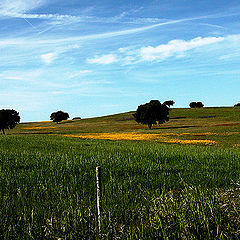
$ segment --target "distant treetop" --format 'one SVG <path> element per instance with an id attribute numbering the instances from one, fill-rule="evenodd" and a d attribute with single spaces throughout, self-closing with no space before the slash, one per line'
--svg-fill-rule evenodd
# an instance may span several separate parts
<path id="1" fill-rule="evenodd" d="M 169 107 L 174 105 L 176 103 L 172 100 L 167 100 L 169 101 L 165 101 L 163 104 L 167 105 Z"/>
<path id="2" fill-rule="evenodd" d="M 56 122 L 58 123 L 62 121 L 63 120 L 67 120 L 69 118 L 69 114 L 66 112 L 60 111 L 56 111 L 58 112 L 53 112 L 50 116 L 50 120 L 54 121 L 52 122 Z"/>
<path id="3" fill-rule="evenodd" d="M 200 108 L 204 107 L 204 104 L 201 102 L 192 102 L 189 104 L 190 108 Z"/>
<path id="4" fill-rule="evenodd" d="M 240 107 L 240 103 L 238 103 L 233 106 L 235 107 Z"/>

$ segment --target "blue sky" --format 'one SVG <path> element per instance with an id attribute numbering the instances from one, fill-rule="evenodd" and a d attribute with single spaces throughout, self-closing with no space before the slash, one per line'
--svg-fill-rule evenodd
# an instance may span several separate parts
<path id="1" fill-rule="evenodd" d="M 20 112 L 21 121 L 33 121 L 48 120 L 51 112 L 59 110 L 67 111 L 71 118 L 76 116 L 87 117 L 100 116 L 133 110 L 139 105 L 154 99 L 162 101 L 172 99 L 176 102 L 175 107 L 187 107 L 191 101 L 202 101 L 205 106 L 231 106 L 240 101 L 239 95 L 240 85 L 240 2 L 231 0 L 227 1 L 217 0 L 167 0 L 160 1 L 154 0 L 103 0 L 99 1 L 83 0 L 1 0 L 0 5 L 0 108 L 11 108 Z"/>

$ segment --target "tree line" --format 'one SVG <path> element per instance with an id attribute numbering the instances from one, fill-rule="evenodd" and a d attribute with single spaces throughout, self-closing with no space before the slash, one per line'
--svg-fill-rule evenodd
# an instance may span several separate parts
<path id="1" fill-rule="evenodd" d="M 145 104 L 139 105 L 136 111 L 133 115 L 136 122 L 143 124 L 148 125 L 150 130 L 154 124 L 161 124 L 169 120 L 169 114 L 170 106 L 172 106 L 176 103 L 172 100 L 165 101 L 161 104 L 159 100 L 151 100 L 150 102 Z M 20 122 L 20 118 L 19 114 L 16 110 L 10 109 L 2 109 L 0 112 L 0 130 L 4 135 L 6 129 L 12 129 Z M 69 118 L 68 112 L 58 111 L 51 113 L 50 118 L 51 121 L 58 123 Z M 189 105 L 190 108 L 201 108 L 205 105 L 201 102 L 191 102 Z M 240 103 L 238 103 L 233 106 L 236 107 L 240 107 Z M 82 119 L 79 117 L 74 117 L 73 119 Z"/>

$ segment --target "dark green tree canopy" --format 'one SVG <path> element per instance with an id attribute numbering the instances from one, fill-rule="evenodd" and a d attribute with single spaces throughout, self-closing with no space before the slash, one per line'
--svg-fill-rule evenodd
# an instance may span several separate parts
<path id="1" fill-rule="evenodd" d="M 149 129 L 151 129 L 152 125 L 155 124 L 161 124 L 169 120 L 169 116 L 168 118 L 169 112 L 169 108 L 164 104 L 162 104 L 158 101 L 160 100 L 151 100 L 150 102 L 142 105 L 138 106 L 137 110 L 133 115 L 137 123 L 138 122 L 139 123 L 148 125 Z"/>
<path id="2" fill-rule="evenodd" d="M 192 102 L 189 104 L 190 108 L 200 108 L 204 107 L 204 104 L 201 102 Z"/>
<path id="3" fill-rule="evenodd" d="M 13 129 L 20 121 L 20 117 L 18 112 L 12 109 L 4 109 L 0 110 L 0 131 L 1 129 L 4 135 L 5 133 L 4 129 Z"/>
<path id="4" fill-rule="evenodd" d="M 167 100 L 169 101 L 165 101 L 163 104 L 167 105 L 169 107 L 174 105 L 176 103 L 172 100 Z"/>
<path id="5" fill-rule="evenodd" d="M 238 103 L 233 106 L 235 107 L 240 107 L 240 103 Z"/>
<path id="6" fill-rule="evenodd" d="M 58 123 L 62 121 L 63 120 L 67 120 L 69 118 L 69 114 L 66 112 L 60 111 L 56 111 L 58 112 L 53 112 L 50 116 L 50 120 L 54 121 L 52 122 L 56 122 Z"/>

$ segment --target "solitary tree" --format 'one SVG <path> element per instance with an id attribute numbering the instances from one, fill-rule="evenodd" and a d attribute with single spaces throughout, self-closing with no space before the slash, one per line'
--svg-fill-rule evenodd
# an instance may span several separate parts
<path id="1" fill-rule="evenodd" d="M 192 102 L 189 104 L 190 108 L 201 108 L 205 105 L 201 102 Z"/>
<path id="2" fill-rule="evenodd" d="M 167 100 L 169 101 L 165 101 L 163 104 L 167 105 L 169 107 L 174 105 L 176 103 L 172 100 Z"/>
<path id="3" fill-rule="evenodd" d="M 161 124 L 169 120 L 169 116 L 168 118 L 169 113 L 169 109 L 165 104 L 161 104 L 158 100 L 151 100 L 150 102 L 142 105 L 138 106 L 137 110 L 133 115 L 135 119 L 135 121 L 139 123 L 148 125 L 149 129 L 151 129 L 152 125 L 155 124 Z"/>
<path id="4" fill-rule="evenodd" d="M 233 106 L 235 107 L 240 107 L 240 103 L 238 103 Z"/>
<path id="5" fill-rule="evenodd" d="M 66 112 L 60 111 L 56 111 L 58 112 L 53 112 L 50 116 L 50 120 L 54 121 L 52 122 L 56 122 L 58 123 L 62 121 L 63 120 L 67 120 L 69 118 L 69 114 Z"/>
<path id="6" fill-rule="evenodd" d="M 190 108 L 195 108 L 196 106 L 196 102 L 192 102 L 189 104 Z"/>
<path id="7" fill-rule="evenodd" d="M 20 121 L 20 117 L 18 112 L 12 109 L 13 110 L 7 109 L 4 109 L 0 110 L 0 131 L 1 129 L 4 135 L 5 133 L 4 129 L 13 129 Z"/>

